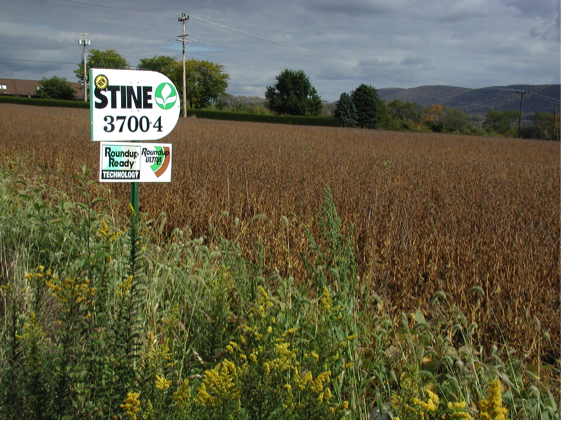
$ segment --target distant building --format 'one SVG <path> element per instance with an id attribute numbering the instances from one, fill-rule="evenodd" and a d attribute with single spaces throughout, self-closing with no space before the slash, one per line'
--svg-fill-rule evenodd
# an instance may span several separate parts
<path id="1" fill-rule="evenodd" d="M 40 86 L 40 81 L 34 80 L 8 79 L 0 78 L 0 95 L 2 95 L 35 98 L 39 97 L 37 94 L 37 90 Z M 84 100 L 84 94 L 79 83 L 73 82 L 69 82 L 69 83 L 75 91 L 77 100 Z"/>

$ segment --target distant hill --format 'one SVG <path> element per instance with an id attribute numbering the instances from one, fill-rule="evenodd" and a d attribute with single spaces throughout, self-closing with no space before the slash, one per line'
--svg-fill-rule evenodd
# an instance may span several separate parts
<path id="1" fill-rule="evenodd" d="M 520 95 L 515 92 L 519 90 L 524 90 L 532 92 L 524 96 L 523 109 L 525 116 L 533 116 L 537 111 L 546 112 L 553 112 L 555 105 L 559 111 L 560 99 L 560 84 L 554 85 L 521 85 L 499 86 L 476 89 L 439 85 L 431 86 L 423 86 L 409 89 L 393 88 L 383 88 L 378 90 L 379 97 L 388 102 L 394 99 L 398 99 L 407 102 L 414 102 L 424 107 L 428 107 L 433 104 L 446 105 L 463 111 L 471 115 L 476 114 L 483 114 L 490 109 L 496 109 L 501 111 L 512 110 L 519 110 L 520 104 Z"/>

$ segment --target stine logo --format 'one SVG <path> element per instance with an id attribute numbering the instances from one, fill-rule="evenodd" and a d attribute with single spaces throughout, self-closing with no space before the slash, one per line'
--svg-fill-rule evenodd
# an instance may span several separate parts
<path id="1" fill-rule="evenodd" d="M 153 109 L 152 86 L 107 85 L 102 89 L 96 87 L 104 84 L 96 84 L 94 95 L 96 99 L 95 106 L 96 109 L 103 109 L 108 107 L 112 109 Z M 175 104 L 177 100 L 177 90 L 169 83 L 162 83 L 155 89 L 155 101 L 159 108 L 166 110 L 171 109 Z"/>

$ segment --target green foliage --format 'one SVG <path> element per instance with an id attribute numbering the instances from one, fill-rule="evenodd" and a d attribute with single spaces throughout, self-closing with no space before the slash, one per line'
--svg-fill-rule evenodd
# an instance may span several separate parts
<path id="1" fill-rule="evenodd" d="M 532 118 L 533 127 L 535 128 L 537 132 L 535 136 L 530 136 L 534 138 L 553 140 L 559 140 L 560 126 L 561 119 L 559 113 L 554 117 L 553 113 L 536 112 L 536 113 Z"/>
<path id="2" fill-rule="evenodd" d="M 473 132 L 473 126 L 469 119 L 468 115 L 464 112 L 444 105 L 444 115 L 441 122 L 444 132 L 454 133 L 469 134 Z"/>
<path id="3" fill-rule="evenodd" d="M 311 282 L 283 278 L 262 263 L 249 263 L 231 240 L 191 239 L 184 231 L 176 230 L 163 240 L 165 218 L 154 221 L 129 213 L 129 230 L 116 229 L 103 201 L 96 198 L 96 181 L 85 166 L 76 178 L 78 202 L 48 187 L 19 182 L 4 173 L 0 179 L 0 303 L 3 316 L 0 332 L 0 417 L 8 419 L 56 418 L 203 419 L 288 419 L 365 418 L 380 415 L 404 418 L 478 418 L 503 414 L 516 418 L 559 418 L 559 411 L 547 380 L 559 378 L 559 367 L 538 362 L 536 367 L 508 349 L 480 347 L 477 325 L 446 300 L 443 292 L 435 294 L 429 314 L 414 312 L 396 321 L 390 318 L 381 299 L 362 286 L 357 277 L 351 230 L 339 217 L 328 187 L 318 217 L 319 235 L 308 234 L 308 253 L 303 257 Z M 483 294 L 477 287 L 466 294 Z"/>
<path id="4" fill-rule="evenodd" d="M 340 126 L 339 120 L 332 117 L 318 117 L 290 116 L 282 116 L 266 114 L 260 114 L 233 112 L 206 110 L 195 110 L 189 109 L 187 115 L 196 117 L 222 120 L 241 121 L 259 122 L 281 124 L 305 125 L 314 126 L 325 126 L 336 127 Z"/>
<path id="5" fill-rule="evenodd" d="M 491 109 L 485 115 L 485 119 L 483 123 L 483 126 L 489 133 L 507 136 L 516 136 L 517 130 L 515 123 L 518 121 L 519 112 L 512 110 L 502 112 L 497 110 Z"/>
<path id="6" fill-rule="evenodd" d="M 284 69 L 280 74 L 275 77 L 276 83 L 267 87 L 265 95 L 270 110 L 278 114 L 284 115 L 301 116 L 320 116 L 322 109 L 322 105 L 321 100 L 311 83 L 308 77 L 303 70 L 293 71 L 295 70 Z"/>
<path id="7" fill-rule="evenodd" d="M 334 116 L 340 120 L 342 126 L 349 127 L 353 127 L 357 125 L 357 118 L 356 109 L 353 103 L 349 94 L 344 91 L 340 96 L 337 106 L 334 112 Z"/>
<path id="8" fill-rule="evenodd" d="M 342 232 L 342 222 L 336 210 L 330 188 L 327 186 L 322 209 L 318 216 L 318 221 L 323 238 L 318 243 L 307 227 L 305 227 L 306 236 L 308 240 L 308 254 L 301 256 L 309 276 L 318 290 L 328 286 L 338 292 L 342 290 L 349 296 L 356 279 L 356 264 L 352 241 L 353 229 L 352 225 L 348 235 L 344 236 Z"/>
<path id="9" fill-rule="evenodd" d="M 78 108 L 90 108 L 90 104 L 86 102 L 82 101 L 57 100 L 53 99 L 48 99 L 28 98 L 22 97 L 0 96 L 0 103 L 6 103 L 37 106 L 55 107 Z"/>
<path id="10" fill-rule="evenodd" d="M 351 92 L 351 99 L 355 106 L 357 114 L 357 123 L 360 128 L 369 128 L 374 129 L 378 128 L 379 118 L 378 112 L 379 106 L 379 99 L 377 91 L 375 88 L 369 85 L 361 84 L 360 86 Z"/>
<path id="11" fill-rule="evenodd" d="M 186 98 L 189 108 L 201 109 L 207 107 L 212 104 L 217 104 L 225 94 L 230 76 L 224 72 L 224 66 L 220 64 L 204 60 L 188 59 L 185 63 L 186 89 Z M 168 77 L 178 89 L 181 97 L 183 90 L 183 65 L 181 61 L 169 56 L 155 56 L 152 58 L 142 58 L 137 68 L 139 70 L 148 70 L 160 72 Z"/>
<path id="12" fill-rule="evenodd" d="M 85 78 L 86 82 L 89 82 L 89 69 L 94 68 L 119 69 L 130 69 L 130 66 L 126 59 L 115 50 L 114 49 L 110 49 L 103 51 L 95 49 L 90 49 L 88 55 L 86 62 L 86 73 Z M 78 67 L 74 72 L 79 82 L 84 86 L 84 69 L 83 62 L 79 62 Z"/>
<path id="13" fill-rule="evenodd" d="M 155 56 L 152 58 L 141 58 L 137 66 L 137 70 L 153 71 L 161 73 L 169 77 L 177 70 L 177 59 L 173 57 L 169 56 Z"/>
<path id="14" fill-rule="evenodd" d="M 48 99 L 69 100 L 71 101 L 76 99 L 76 94 L 74 90 L 65 78 L 61 78 L 54 76 L 50 78 L 44 78 L 39 82 L 41 86 L 37 90 L 37 92 L 42 99 Z"/>
<path id="15" fill-rule="evenodd" d="M 224 94 L 227 88 L 230 77 L 224 70 L 224 65 L 203 60 L 190 59 L 185 61 L 186 87 L 186 98 L 189 108 L 202 109 L 219 100 L 220 96 Z M 178 66 L 179 71 L 174 72 L 170 78 L 182 93 L 183 80 L 178 77 L 181 75 L 181 63 L 177 62 L 176 66 Z"/>

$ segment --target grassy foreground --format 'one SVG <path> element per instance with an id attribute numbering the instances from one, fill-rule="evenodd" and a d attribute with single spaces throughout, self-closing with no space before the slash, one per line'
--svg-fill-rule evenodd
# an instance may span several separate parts
<path id="1" fill-rule="evenodd" d="M 247 260 L 235 241 L 216 236 L 211 242 L 177 229 L 165 237 L 165 216 L 150 220 L 142 214 L 138 226 L 117 226 L 123 218 L 111 211 L 118 206 L 96 198 L 95 179 L 85 167 L 74 180 L 74 191 L 83 198 L 78 201 L 39 181 L 19 180 L 4 168 L 0 177 L 0 336 L 0 417 L 5 418 L 126 418 L 130 419 L 215 418 L 392 418 L 441 419 L 558 418 L 559 360 L 549 364 L 540 361 L 540 349 L 554 346 L 547 332 L 538 335 L 535 363 L 504 345 L 485 347 L 478 341 L 479 327 L 440 291 L 433 296 L 429 311 L 404 313 L 399 321 L 389 317 L 387 309 L 392 307 L 367 286 L 357 281 L 357 267 L 352 240 L 353 228 L 340 220 L 329 188 L 317 213 L 317 226 L 306 229 L 307 244 L 301 259 L 310 282 L 302 282 L 266 269 L 263 264 L 263 246 L 258 240 L 254 245 L 252 258 Z M 485 295 L 482 289 L 474 286 L 467 295 Z"/>

